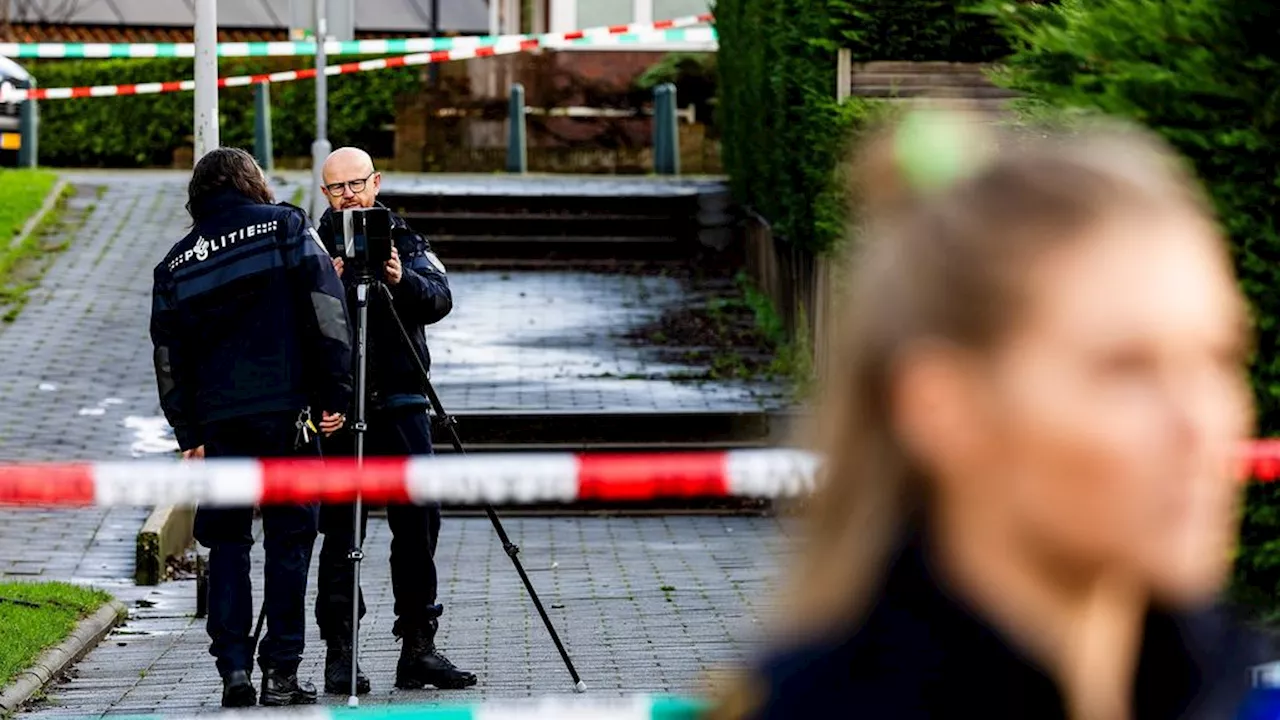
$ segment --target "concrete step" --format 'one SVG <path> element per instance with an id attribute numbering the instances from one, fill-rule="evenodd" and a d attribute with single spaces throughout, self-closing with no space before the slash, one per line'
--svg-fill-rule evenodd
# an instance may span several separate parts
<path id="1" fill-rule="evenodd" d="M 613 447 L 628 447 L 657 449 L 703 447 L 767 447 L 788 441 L 798 415 L 787 410 L 729 411 L 499 411 L 466 411 L 455 416 L 458 432 L 465 448 L 533 448 L 553 446 L 588 451 Z M 442 429 L 436 428 L 436 443 L 439 453 L 452 449 Z"/>
<path id="2" fill-rule="evenodd" d="M 778 504 L 768 499 L 692 499 L 638 503 L 617 503 L 583 502 L 570 505 L 546 504 L 504 505 L 494 507 L 501 519 L 511 517 L 577 517 L 586 516 L 621 517 L 687 515 L 771 515 L 777 512 Z M 487 515 L 483 508 L 444 505 L 441 512 L 447 517 L 479 517 Z"/>
<path id="3" fill-rule="evenodd" d="M 628 215 L 614 213 L 562 215 L 550 214 L 459 213 L 430 213 L 411 211 L 402 215 L 412 227 L 432 238 L 448 236 L 494 236 L 572 238 L 637 237 L 666 237 L 688 232 L 696 232 L 696 217 L 665 215 L 660 216 Z"/>
<path id="4" fill-rule="evenodd" d="M 699 193 L 651 195 L 598 195 L 586 193 L 536 194 L 533 182 L 523 192 L 444 195 L 439 193 L 383 192 L 380 199 L 438 246 L 441 256 L 451 261 L 489 260 L 573 263 L 603 261 L 666 261 L 691 258 L 705 245 L 720 247 L 735 218 L 725 190 L 714 187 Z"/>
<path id="5" fill-rule="evenodd" d="M 928 101 L 930 106 L 957 110 L 969 111 L 983 115 L 1001 115 L 1010 111 L 1010 103 L 1013 98 L 992 98 L 974 99 L 938 97 L 940 98 L 918 97 L 900 97 L 877 98 L 888 102 L 908 104 Z"/>
<path id="6" fill-rule="evenodd" d="M 852 81 L 854 86 L 869 85 L 894 85 L 912 87 L 992 87 L 993 83 L 981 72 L 960 74 L 908 73 L 861 73 L 854 75 Z"/>
<path id="7" fill-rule="evenodd" d="M 958 87 L 917 85 L 869 84 L 855 84 L 852 89 L 852 94 L 859 97 L 891 98 L 900 97 L 904 98 L 915 97 L 954 98 L 975 100 L 992 99 L 1001 99 L 1005 100 L 1018 97 L 1017 93 L 990 85 Z"/>
<path id="8" fill-rule="evenodd" d="M 988 64 L 974 63 L 896 61 L 874 61 L 854 64 L 853 69 L 855 75 L 866 73 L 871 74 L 879 73 L 896 74 L 963 74 L 981 72 L 993 66 Z"/>
<path id="9" fill-rule="evenodd" d="M 696 241 L 684 241 L 671 237 L 596 237 L 592 238 L 533 236 L 444 236 L 428 234 L 434 250 L 452 266 L 486 263 L 492 266 L 510 267 L 529 262 L 562 266 L 609 262 L 671 262 L 687 260 L 695 255 L 697 248 Z"/>
<path id="10" fill-rule="evenodd" d="M 547 257 L 506 257 L 472 258 L 449 256 L 447 262 L 449 270 L 497 270 L 517 272 L 533 272 L 571 268 L 586 272 L 644 274 L 669 269 L 673 273 L 688 266 L 690 259 L 686 256 L 665 259 L 661 258 L 613 258 L 565 257 L 562 253 Z"/>
<path id="11" fill-rule="evenodd" d="M 559 217 L 623 216 L 632 217 L 685 217 L 697 215 L 700 199 L 696 194 L 674 195 L 645 195 L 623 196 L 576 194 L 541 195 L 533 192 L 531 186 L 530 192 L 517 194 L 469 194 L 447 195 L 431 193 L 409 193 L 386 190 L 378 198 L 394 211 L 401 214 L 482 214 L 524 217 L 549 215 Z"/>

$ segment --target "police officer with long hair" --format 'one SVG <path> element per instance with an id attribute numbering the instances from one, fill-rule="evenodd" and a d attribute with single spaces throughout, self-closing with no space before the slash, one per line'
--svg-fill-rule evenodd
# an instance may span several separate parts
<path id="1" fill-rule="evenodd" d="M 161 404 L 185 458 L 296 456 L 312 452 L 315 430 L 329 434 L 341 428 L 352 395 L 350 334 L 342 285 L 303 210 L 276 203 L 262 171 L 251 155 L 241 149 L 219 148 L 205 155 L 193 170 L 187 207 L 194 225 L 155 269 L 151 329 Z M 315 687 L 296 678 L 304 646 L 306 579 L 318 527 L 315 504 L 263 506 L 266 634 L 257 653 L 263 676 L 260 703 L 271 706 L 315 703 Z M 257 698 L 251 680 L 254 646 L 250 631 L 253 616 L 250 574 L 253 509 L 245 508 L 198 508 L 195 523 L 195 539 L 210 549 L 208 634 L 224 687 L 222 701 L 224 707 L 252 706 Z"/>
<path id="2" fill-rule="evenodd" d="M 1274 657 L 1267 638 L 1241 622 L 1219 596 L 1230 573 L 1240 514 L 1239 447 L 1252 430 L 1253 400 L 1247 375 L 1250 327 L 1226 242 L 1202 187 L 1162 140 L 1130 127 L 1076 123 L 1070 133 L 1010 133 L 967 117 L 918 111 L 868 145 L 858 168 L 859 235 L 840 322 L 832 325 L 830 371 L 809 438 L 823 458 L 820 486 L 777 620 L 775 645 L 711 717 L 726 720 L 802 718 L 1166 720 L 1237 718 L 1247 699 L 1250 667 Z"/>

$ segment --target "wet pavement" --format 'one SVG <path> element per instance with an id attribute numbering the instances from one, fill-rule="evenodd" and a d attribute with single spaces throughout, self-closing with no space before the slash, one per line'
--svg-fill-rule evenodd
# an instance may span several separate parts
<path id="1" fill-rule="evenodd" d="M 543 409 L 549 411 L 699 411 L 718 412 L 780 408 L 788 401 L 783 385 L 761 380 L 689 381 L 705 368 L 667 361 L 671 348 L 639 347 L 622 339 L 625 334 L 658 319 L 667 310 L 689 301 L 689 289 L 683 280 L 671 277 L 553 271 L 526 273 L 476 271 L 450 274 L 456 309 L 445 321 L 427 329 L 433 364 L 433 378 L 445 406 L 463 411 Z"/>

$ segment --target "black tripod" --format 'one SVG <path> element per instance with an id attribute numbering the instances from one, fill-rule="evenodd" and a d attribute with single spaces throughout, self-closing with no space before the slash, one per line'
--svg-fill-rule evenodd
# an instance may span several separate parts
<path id="1" fill-rule="evenodd" d="M 456 452 L 466 454 L 456 427 L 456 420 L 447 413 L 433 386 L 425 363 L 397 312 L 390 289 L 367 269 L 357 276 L 355 325 L 356 345 L 355 382 L 357 391 L 353 428 L 358 467 L 363 467 L 364 451 L 364 436 L 367 431 L 366 402 L 367 378 L 367 326 L 370 288 L 376 288 L 383 298 L 421 376 L 428 400 L 437 417 L 438 425 L 446 431 Z M 511 541 L 493 505 L 486 503 L 485 510 L 506 554 L 510 558 L 572 678 L 576 692 L 585 692 L 586 687 L 575 668 L 554 626 L 518 557 L 519 547 Z M 359 705 L 356 691 L 359 648 L 358 642 L 360 582 L 360 565 L 363 558 L 361 525 L 362 505 L 361 498 L 358 493 L 354 503 L 353 534 L 354 545 L 348 556 L 354 565 L 351 694 L 347 703 L 353 707 Z"/>

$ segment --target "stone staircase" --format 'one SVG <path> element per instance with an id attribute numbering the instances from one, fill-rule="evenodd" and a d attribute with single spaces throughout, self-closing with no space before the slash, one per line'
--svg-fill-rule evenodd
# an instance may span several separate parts
<path id="1" fill-rule="evenodd" d="M 970 110 L 987 116 L 1002 117 L 1008 110 L 1010 100 L 1017 97 L 1016 93 L 996 86 L 987 78 L 986 73 L 990 66 L 978 64 L 936 62 L 871 62 L 853 65 L 852 71 L 851 96 L 910 102 L 927 101 L 931 104 Z"/>

